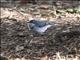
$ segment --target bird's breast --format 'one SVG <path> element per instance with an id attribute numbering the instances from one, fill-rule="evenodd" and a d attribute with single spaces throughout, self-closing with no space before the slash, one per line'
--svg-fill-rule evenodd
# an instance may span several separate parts
<path id="1" fill-rule="evenodd" d="M 45 32 L 47 29 L 51 27 L 51 25 L 47 25 L 43 27 L 34 27 L 34 30 L 41 33 Z"/>

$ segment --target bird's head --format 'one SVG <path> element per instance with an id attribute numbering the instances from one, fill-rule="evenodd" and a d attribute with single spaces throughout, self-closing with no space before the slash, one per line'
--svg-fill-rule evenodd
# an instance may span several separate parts
<path id="1" fill-rule="evenodd" d="M 36 21 L 34 20 L 32 20 L 27 23 L 36 23 Z"/>

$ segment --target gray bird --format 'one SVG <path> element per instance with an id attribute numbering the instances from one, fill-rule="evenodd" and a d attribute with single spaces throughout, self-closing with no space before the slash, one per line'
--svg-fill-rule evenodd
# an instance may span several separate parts
<path id="1" fill-rule="evenodd" d="M 29 30 L 32 30 L 40 34 L 43 34 L 46 30 L 52 26 L 52 25 L 44 21 L 34 20 L 32 20 L 27 23 L 29 23 L 28 26 Z"/>

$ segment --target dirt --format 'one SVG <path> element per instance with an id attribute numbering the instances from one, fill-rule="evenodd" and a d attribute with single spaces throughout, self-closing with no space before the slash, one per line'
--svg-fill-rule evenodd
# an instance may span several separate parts
<path id="1" fill-rule="evenodd" d="M 34 10 L 33 7 L 28 8 L 24 7 L 21 7 L 17 9 L 15 8 L 1 8 L 1 15 L 2 13 L 0 20 L 2 21 L 0 22 L 1 26 L 0 30 L 1 32 L 1 56 L 7 57 L 9 59 L 24 58 L 28 60 L 28 59 L 33 60 L 39 60 L 41 59 L 37 59 L 41 57 L 47 56 L 53 59 L 57 52 L 60 52 L 60 56 L 68 56 L 69 58 L 78 56 L 78 60 L 80 59 L 80 14 L 75 14 L 77 13 L 72 14 L 70 13 L 58 14 L 56 13 L 55 15 L 55 11 L 48 9 L 46 11 L 46 8 L 42 9 L 44 8 L 39 9 L 41 8 L 36 8 L 36 6 L 34 6 L 35 8 Z M 45 32 L 44 35 L 40 35 L 35 33 L 31 31 L 29 31 L 27 24 L 27 22 L 31 19 L 32 19 L 35 18 L 36 20 L 36 18 L 45 20 L 47 19 L 50 23 L 54 22 L 60 25 L 55 27 L 52 27 Z M 43 11 L 44 13 L 42 16 Z"/>

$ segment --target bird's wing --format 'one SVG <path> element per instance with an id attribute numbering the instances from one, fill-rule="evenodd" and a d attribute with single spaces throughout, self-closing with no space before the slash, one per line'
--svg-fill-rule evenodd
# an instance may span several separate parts
<path id="1" fill-rule="evenodd" d="M 36 32 L 43 33 L 49 28 L 53 25 L 47 25 L 43 27 L 34 27 L 34 29 Z"/>
<path id="2" fill-rule="evenodd" d="M 35 24 L 37 27 L 41 27 L 46 26 L 46 22 L 40 21 L 36 21 Z"/>

